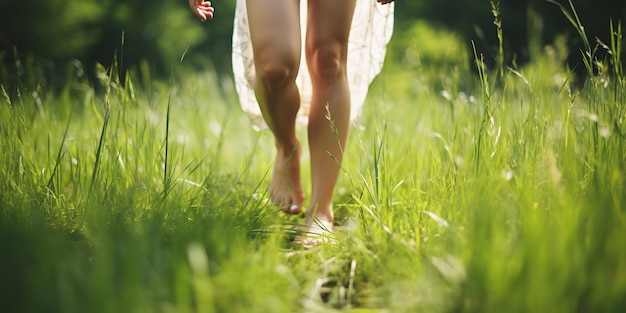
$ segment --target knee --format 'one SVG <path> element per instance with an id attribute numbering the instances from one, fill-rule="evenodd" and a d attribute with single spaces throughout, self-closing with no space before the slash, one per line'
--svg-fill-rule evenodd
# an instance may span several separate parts
<path id="1" fill-rule="evenodd" d="M 261 83 L 269 87 L 278 87 L 283 86 L 295 81 L 298 69 L 298 62 L 294 58 L 284 57 L 276 57 L 276 55 L 269 55 L 271 56 L 257 58 L 256 62 L 257 79 L 259 79 Z"/>
<path id="2" fill-rule="evenodd" d="M 345 62 L 342 57 L 342 51 L 341 46 L 337 44 L 338 45 L 326 45 L 312 49 L 310 53 L 309 62 L 310 69 L 312 76 L 316 79 L 327 82 L 336 80 L 339 75 L 345 70 Z"/>

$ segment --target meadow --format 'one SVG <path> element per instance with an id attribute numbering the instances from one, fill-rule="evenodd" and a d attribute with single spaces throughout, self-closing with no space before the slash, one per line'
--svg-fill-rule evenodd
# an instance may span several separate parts
<path id="1" fill-rule="evenodd" d="M 473 50 L 474 64 L 444 62 L 435 66 L 425 60 L 426 45 L 403 51 L 409 65 L 388 63 L 372 87 L 363 113 L 352 128 L 335 200 L 336 222 L 335 242 L 307 249 L 291 243 L 293 226 L 304 222 L 302 216 L 287 216 L 268 202 L 266 190 L 273 158 L 273 143 L 269 131 L 256 131 L 239 107 L 232 83 L 210 71 L 174 67 L 168 80 L 152 79 L 147 66 L 120 77 L 116 68 L 99 68 L 97 85 L 86 80 L 79 65 L 69 69 L 63 88 L 53 91 L 43 88 L 37 66 L 23 60 L 15 84 L 0 83 L 0 304 L 5 312 L 622 312 L 626 306 L 626 79 L 621 62 L 622 34 L 619 23 L 611 23 L 613 37 L 603 45 L 586 40 L 583 51 L 568 51 L 560 42 L 541 48 L 526 65 L 505 64 L 502 51 L 492 55 Z M 581 77 L 564 63 L 570 53 L 580 54 Z M 308 190 L 308 158 L 303 154 L 303 186 Z M 571 22 L 577 27 L 576 15 L 570 12 Z"/>

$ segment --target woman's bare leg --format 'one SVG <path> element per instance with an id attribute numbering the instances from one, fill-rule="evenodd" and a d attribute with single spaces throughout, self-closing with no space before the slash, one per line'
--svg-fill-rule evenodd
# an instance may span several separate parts
<path id="1" fill-rule="evenodd" d="M 257 98 L 265 120 L 274 135 L 277 152 L 272 178 L 269 188 L 271 200 L 282 207 L 289 213 L 298 213 L 301 209 L 304 199 L 300 178 L 300 147 L 295 132 L 295 120 L 300 104 L 299 92 L 294 82 L 299 68 L 301 49 L 301 37 L 299 21 L 299 0 L 247 0 L 247 9 L 252 42 L 257 80 L 255 88 Z"/>
<path id="2" fill-rule="evenodd" d="M 331 228 L 334 218 L 332 206 L 333 194 L 340 170 L 350 122 L 350 97 L 346 71 L 347 48 L 350 29 L 355 6 L 355 0 L 315 0 L 308 3 L 308 19 L 306 45 L 306 57 L 313 84 L 313 95 L 309 119 L 308 132 L 311 159 L 312 191 L 311 198 L 306 215 L 306 222 L 314 231 L 316 221 L 321 222 L 323 227 Z M 327 116 L 327 107 L 330 114 L 330 122 Z"/>

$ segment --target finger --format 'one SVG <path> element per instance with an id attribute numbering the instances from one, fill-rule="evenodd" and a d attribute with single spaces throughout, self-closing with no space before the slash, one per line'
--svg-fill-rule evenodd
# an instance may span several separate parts
<path id="1" fill-rule="evenodd" d="M 206 17 L 202 12 L 198 11 L 194 14 L 203 22 L 204 22 L 208 19 Z"/>
<path id="2" fill-rule="evenodd" d="M 203 22 L 205 22 L 207 20 L 208 16 L 207 12 L 201 8 L 197 7 L 199 8 L 195 8 L 193 12 L 195 16 L 201 20 Z"/>
<path id="3" fill-rule="evenodd" d="M 201 2 L 200 5 L 200 6 L 197 7 L 197 10 L 204 16 L 204 20 L 213 18 L 214 12 L 214 8 L 212 7 L 210 2 L 202 2 L 200 1 L 202 0 L 196 0 Z"/>
<path id="4" fill-rule="evenodd" d="M 196 8 L 195 7 L 194 14 L 195 16 L 199 18 L 202 22 L 204 22 L 208 19 L 212 19 L 214 15 L 214 11 L 213 7 L 204 8 L 200 7 Z"/>
<path id="5" fill-rule="evenodd" d="M 214 14 L 214 11 L 212 7 L 211 8 L 203 9 L 201 9 L 201 11 L 206 19 L 212 19 Z"/>
<path id="6" fill-rule="evenodd" d="M 197 0 L 196 5 L 197 7 L 202 8 L 212 8 L 211 2 L 207 1 Z"/>
<path id="7" fill-rule="evenodd" d="M 212 7 L 202 7 L 204 8 L 200 8 L 203 12 L 208 13 L 209 13 L 213 14 L 214 12 L 214 8 Z"/>

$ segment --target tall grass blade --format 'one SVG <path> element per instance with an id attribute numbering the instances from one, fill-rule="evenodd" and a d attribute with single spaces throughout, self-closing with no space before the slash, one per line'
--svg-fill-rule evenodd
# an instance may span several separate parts
<path id="1" fill-rule="evenodd" d="M 72 118 L 72 113 L 70 113 L 68 120 L 59 145 L 59 149 L 56 157 L 54 166 L 46 185 L 49 190 L 54 190 L 53 183 L 54 178 L 57 173 L 63 157 L 65 149 L 64 147 L 68 134 Z"/>

